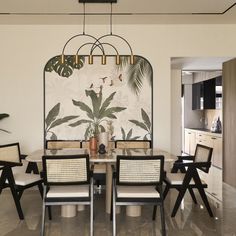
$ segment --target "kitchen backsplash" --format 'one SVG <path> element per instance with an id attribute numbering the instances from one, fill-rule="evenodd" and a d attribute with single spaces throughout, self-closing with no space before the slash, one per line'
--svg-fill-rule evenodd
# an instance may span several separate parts
<path id="1" fill-rule="evenodd" d="M 221 123 L 222 121 L 222 110 L 205 110 L 204 113 L 204 128 L 209 129 L 211 129 L 212 124 L 214 120 L 218 119 L 219 116 Z"/>

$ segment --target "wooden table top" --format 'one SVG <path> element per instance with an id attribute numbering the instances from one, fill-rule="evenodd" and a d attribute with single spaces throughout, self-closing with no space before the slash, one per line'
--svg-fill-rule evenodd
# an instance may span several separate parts
<path id="1" fill-rule="evenodd" d="M 26 157 L 26 160 L 30 162 L 42 162 L 42 156 L 45 155 L 50 155 L 54 156 L 59 155 L 70 155 L 85 154 L 89 154 L 90 158 L 90 162 L 112 163 L 116 162 L 116 159 L 117 155 L 139 156 L 148 155 L 162 155 L 165 157 L 165 161 L 169 161 L 171 162 L 176 160 L 176 156 L 173 155 L 165 151 L 158 149 L 110 149 L 104 154 L 99 154 L 98 152 L 94 151 L 90 151 L 89 149 L 77 148 L 73 148 L 69 149 L 64 149 L 54 150 L 56 149 L 51 150 L 45 149 L 37 150 L 33 152 Z"/>

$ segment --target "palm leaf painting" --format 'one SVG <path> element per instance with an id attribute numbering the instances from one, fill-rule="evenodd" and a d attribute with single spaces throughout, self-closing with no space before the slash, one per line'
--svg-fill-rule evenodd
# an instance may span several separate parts
<path id="1" fill-rule="evenodd" d="M 8 115 L 10 114 L 2 113 L 1 113 L 0 116 L 0 120 L 4 119 L 10 116 Z M 7 133 L 11 133 L 10 132 L 4 129 L 0 128 L 0 131 Z"/>
<path id="2" fill-rule="evenodd" d="M 77 101 L 73 100 L 72 101 L 74 105 L 79 107 L 81 110 L 85 112 L 88 118 L 89 119 L 82 119 L 70 124 L 71 127 L 75 127 L 82 124 L 87 124 L 87 127 L 84 136 L 86 140 L 89 138 L 89 133 L 91 133 L 91 126 L 93 127 L 94 131 L 93 130 L 94 135 L 96 135 L 100 132 L 105 132 L 105 128 L 103 123 L 110 121 L 107 119 L 117 119 L 116 114 L 126 109 L 125 107 L 110 107 L 111 102 L 112 102 L 116 92 L 111 93 L 103 102 L 102 92 L 102 88 L 100 88 L 100 92 L 98 94 L 93 90 L 85 90 L 86 96 L 90 98 L 92 103 L 92 107 L 81 101 Z"/>
<path id="3" fill-rule="evenodd" d="M 57 103 L 49 112 L 45 120 L 45 125 L 46 135 L 51 134 L 50 140 L 57 140 L 57 135 L 53 131 L 52 129 L 58 126 L 66 123 L 78 117 L 79 116 L 66 116 L 62 118 L 58 117 L 59 116 L 60 108 L 60 103 Z"/>
<path id="4" fill-rule="evenodd" d="M 143 81 L 145 78 L 147 79 L 149 84 L 151 85 L 152 83 L 152 70 L 151 66 L 148 61 L 143 58 L 138 56 L 134 56 L 134 63 L 132 66 L 129 62 L 129 57 L 125 56 L 122 56 L 120 61 L 121 61 L 120 65 L 117 65 L 117 69 L 121 71 L 124 67 L 128 67 L 127 71 L 128 71 L 127 75 L 128 79 L 128 85 L 133 93 L 137 95 L 139 95 L 143 85 Z"/>
<path id="5" fill-rule="evenodd" d="M 79 58 L 79 62 L 77 63 L 76 64 L 74 56 L 70 55 L 69 56 L 65 56 L 65 60 L 64 63 L 62 63 L 61 58 L 61 56 L 56 56 L 50 59 L 47 63 L 45 67 L 45 71 L 47 72 L 51 72 L 54 71 L 59 75 L 63 77 L 70 77 L 73 73 L 74 69 L 79 69 L 83 67 L 85 59 L 84 56 L 80 56 Z"/>
<path id="6" fill-rule="evenodd" d="M 127 134 L 126 133 L 124 129 L 122 128 L 124 127 L 121 127 L 122 139 L 123 140 L 136 140 L 140 138 L 140 136 L 136 136 L 132 137 L 132 132 L 133 132 L 132 128 L 129 130 Z"/>
<path id="7" fill-rule="evenodd" d="M 146 131 L 147 133 L 144 135 L 143 140 L 148 140 L 148 137 L 151 137 L 151 121 L 148 115 L 145 111 L 146 110 L 142 109 L 141 110 L 142 121 L 134 120 L 135 119 L 129 120 L 129 121 L 137 126 L 142 129 Z"/>

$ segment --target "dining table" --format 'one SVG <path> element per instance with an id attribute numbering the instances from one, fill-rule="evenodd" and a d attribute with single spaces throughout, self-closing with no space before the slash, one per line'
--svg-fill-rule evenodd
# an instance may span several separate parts
<path id="1" fill-rule="evenodd" d="M 30 163 L 38 163 L 36 164 L 42 163 L 42 156 L 47 155 L 55 156 L 60 155 L 66 155 L 89 154 L 89 159 L 91 164 L 106 164 L 106 212 L 110 215 L 111 207 L 112 171 L 112 165 L 115 165 L 116 161 L 117 155 L 134 156 L 144 156 L 163 155 L 165 163 L 164 166 L 165 170 L 168 171 L 172 165 L 175 160 L 177 159 L 175 155 L 173 155 L 166 151 L 159 149 L 154 148 L 150 149 L 139 148 L 131 149 L 132 148 L 124 149 L 118 149 L 116 148 L 112 149 L 108 149 L 105 154 L 101 154 L 96 151 L 85 148 L 66 148 L 62 149 L 43 149 L 37 150 L 29 154 L 25 159 Z M 141 215 L 141 206 L 127 206 L 126 211 L 126 215 L 135 217 Z M 64 217 L 71 217 L 76 215 L 75 211 L 74 206 L 62 206 L 61 211 L 61 215 Z M 78 206 L 78 210 L 83 210 L 83 206 Z M 119 208 L 117 212 L 119 214 Z"/>

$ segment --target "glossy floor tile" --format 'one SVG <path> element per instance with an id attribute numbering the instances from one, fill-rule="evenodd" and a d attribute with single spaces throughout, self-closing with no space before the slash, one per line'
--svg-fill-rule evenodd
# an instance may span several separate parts
<path id="1" fill-rule="evenodd" d="M 201 201 L 198 196 L 199 205 L 193 204 L 189 196 L 187 195 L 184 202 L 184 209 L 178 211 L 176 217 L 172 218 L 170 216 L 176 196 L 175 190 L 171 190 L 166 199 L 165 203 L 165 207 L 167 230 L 167 235 L 174 236 L 189 236 L 193 235 L 202 236 L 216 236 L 221 235 L 232 236 L 236 235 L 236 190 L 224 184 L 223 189 L 223 202 L 219 204 L 211 201 L 212 208 L 215 218 L 209 217 L 207 211 L 201 205 Z M 4 190 L 0 196 L 0 236 L 36 236 L 40 235 L 41 216 L 41 199 L 37 190 L 28 190 L 23 194 L 21 202 L 25 217 L 24 221 L 19 220 L 11 194 L 9 190 Z M 142 208 L 142 217 L 128 217 L 125 213 L 125 208 L 121 208 L 121 212 L 117 217 L 117 234 L 120 236 L 148 236 L 161 235 L 160 230 L 160 219 L 158 213 L 156 221 L 151 221 L 152 213 L 152 207 L 148 206 Z M 53 207 L 53 220 L 50 222 L 47 218 L 46 227 L 46 236 L 85 236 L 89 235 L 89 209 L 87 208 L 83 211 L 77 212 L 77 216 L 72 218 L 62 218 L 60 215 L 60 207 Z M 109 218 L 109 215 L 105 213 L 105 203 L 104 194 L 95 195 L 95 207 L 94 236 L 108 236 L 112 235 L 112 224 Z"/>

